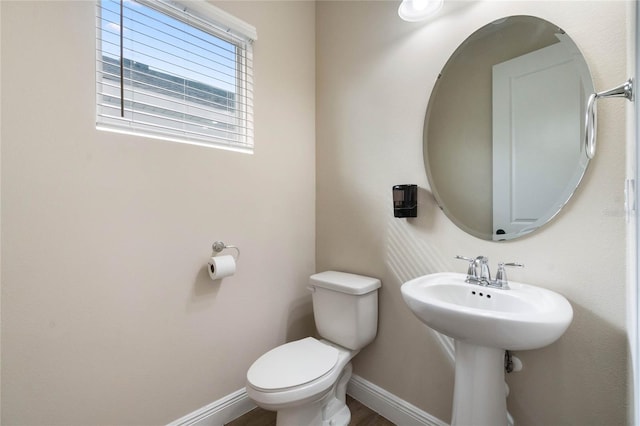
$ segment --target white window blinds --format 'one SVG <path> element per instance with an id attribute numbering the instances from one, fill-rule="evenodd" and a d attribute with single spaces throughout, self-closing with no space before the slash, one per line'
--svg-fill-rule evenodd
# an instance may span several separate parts
<path id="1" fill-rule="evenodd" d="M 252 43 L 256 38 L 255 28 L 202 1 L 184 2 L 188 7 L 173 2 L 158 0 L 97 0 L 97 127 L 101 129 L 139 134 L 164 139 L 207 145 L 247 152 L 253 151 L 252 70 Z"/>

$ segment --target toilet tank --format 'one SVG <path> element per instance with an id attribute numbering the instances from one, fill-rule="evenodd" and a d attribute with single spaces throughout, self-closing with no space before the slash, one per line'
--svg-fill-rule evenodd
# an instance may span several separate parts
<path id="1" fill-rule="evenodd" d="M 316 326 L 320 336 L 327 340 L 352 350 L 359 350 L 371 342 L 377 334 L 378 304 L 378 288 L 382 285 L 379 279 L 343 272 L 327 271 L 310 276 L 310 284 L 312 292 L 313 309 Z"/>

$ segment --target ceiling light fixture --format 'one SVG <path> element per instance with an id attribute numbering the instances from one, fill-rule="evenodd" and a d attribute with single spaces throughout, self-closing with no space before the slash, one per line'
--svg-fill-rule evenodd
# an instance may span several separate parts
<path id="1" fill-rule="evenodd" d="M 416 22 L 421 21 L 440 10 L 442 7 L 444 0 L 403 0 L 398 10 L 399 16 L 404 20 L 410 22 Z"/>

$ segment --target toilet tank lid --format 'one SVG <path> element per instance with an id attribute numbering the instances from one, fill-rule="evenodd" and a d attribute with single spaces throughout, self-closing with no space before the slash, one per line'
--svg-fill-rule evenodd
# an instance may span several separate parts
<path id="1" fill-rule="evenodd" d="M 380 279 L 355 274 L 335 271 L 327 271 L 315 274 L 310 277 L 310 285 L 354 295 L 362 295 L 373 291 L 381 287 L 381 283 Z"/>

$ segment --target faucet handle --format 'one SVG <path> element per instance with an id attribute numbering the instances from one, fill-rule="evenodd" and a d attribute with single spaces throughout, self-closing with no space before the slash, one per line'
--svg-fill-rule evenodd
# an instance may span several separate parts
<path id="1" fill-rule="evenodd" d="M 473 262 L 475 260 L 474 258 L 458 255 L 457 256 L 456 254 L 455 259 L 464 260 L 469 262 Z"/>
<path id="2" fill-rule="evenodd" d="M 496 273 L 495 283 L 498 288 L 507 289 L 509 288 L 505 267 L 524 267 L 524 264 L 511 262 L 509 263 L 498 263 L 498 270 Z"/>
<path id="3" fill-rule="evenodd" d="M 523 264 L 511 262 L 510 262 L 508 263 L 499 263 L 498 266 L 503 268 L 504 271 L 504 267 L 518 267 L 523 268 L 526 266 Z"/>
<path id="4" fill-rule="evenodd" d="M 468 257 L 457 255 L 454 257 L 459 260 L 464 260 L 470 263 L 468 264 L 467 277 L 467 282 L 471 279 L 476 279 L 477 277 L 477 271 L 475 263 L 475 258 Z"/>

